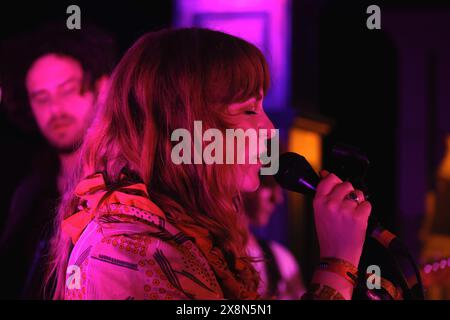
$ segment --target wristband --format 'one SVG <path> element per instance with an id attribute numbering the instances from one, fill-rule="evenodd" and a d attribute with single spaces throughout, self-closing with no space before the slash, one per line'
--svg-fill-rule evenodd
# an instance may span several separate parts
<path id="1" fill-rule="evenodd" d="M 357 282 L 358 276 L 358 269 L 354 265 L 347 261 L 341 259 L 329 257 L 324 257 L 326 258 L 321 258 L 318 268 L 320 270 L 322 270 L 335 273 L 341 276 L 347 280 L 354 288 Z"/>
<path id="2" fill-rule="evenodd" d="M 326 285 L 322 285 L 318 283 L 311 283 L 310 287 L 309 285 L 309 290 L 303 295 L 301 299 L 304 300 L 345 300 L 341 293 L 331 287 Z"/>

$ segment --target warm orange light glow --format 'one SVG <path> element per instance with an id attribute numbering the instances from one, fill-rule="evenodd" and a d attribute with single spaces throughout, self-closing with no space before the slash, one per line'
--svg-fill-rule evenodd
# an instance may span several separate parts
<path id="1" fill-rule="evenodd" d="M 441 179 L 450 180 L 450 135 L 448 135 L 446 141 L 447 146 L 445 155 L 439 166 L 438 171 L 438 175 Z"/>
<path id="2" fill-rule="evenodd" d="M 295 152 L 304 156 L 315 170 L 318 171 L 321 169 L 322 163 L 322 154 L 321 135 L 318 133 L 298 128 L 294 128 L 290 130 L 289 136 L 288 147 L 289 151 Z"/>
<path id="3" fill-rule="evenodd" d="M 289 133 L 288 147 L 290 151 L 298 153 L 304 156 L 316 171 L 320 170 L 322 166 L 322 137 L 328 134 L 331 129 L 331 125 L 329 121 L 313 119 L 305 117 L 299 117 L 295 119 L 294 124 Z"/>

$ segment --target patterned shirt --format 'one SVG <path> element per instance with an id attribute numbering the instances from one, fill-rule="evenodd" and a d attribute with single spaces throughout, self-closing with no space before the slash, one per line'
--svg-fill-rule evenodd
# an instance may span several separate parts
<path id="1" fill-rule="evenodd" d="M 224 296 L 215 274 L 206 259 L 193 240 L 167 221 L 159 208 L 146 197 L 129 194 L 136 190 L 146 192 L 144 184 L 131 185 L 113 192 L 101 206 L 93 213 L 103 195 L 107 192 L 98 186 L 104 186 L 103 177 L 98 174 L 91 177 L 89 183 L 79 184 L 75 193 L 86 202 L 82 210 L 65 220 L 63 224 L 63 230 L 70 235 L 75 245 L 71 252 L 67 270 L 65 295 L 65 299 L 140 299 L 223 299 Z"/>

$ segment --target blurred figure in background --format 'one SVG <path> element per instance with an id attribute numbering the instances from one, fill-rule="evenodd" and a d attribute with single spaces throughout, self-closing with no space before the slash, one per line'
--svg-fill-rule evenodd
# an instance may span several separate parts
<path id="1" fill-rule="evenodd" d="M 259 272 L 261 279 L 259 287 L 259 292 L 262 297 L 269 298 L 275 297 L 284 300 L 292 300 L 299 299 L 306 292 L 303 284 L 299 266 L 295 258 L 289 250 L 277 242 L 257 238 L 253 233 L 249 234 L 248 250 L 249 256 L 257 259 L 254 263 L 255 269 Z M 272 176 L 260 176 L 261 184 L 258 190 L 252 193 L 246 193 L 243 195 L 245 211 L 249 219 L 250 225 L 257 227 L 263 227 L 267 226 L 273 213 L 276 209 L 283 201 L 283 191 Z"/>
<path id="2" fill-rule="evenodd" d="M 439 300 L 446 300 L 450 299 L 450 135 L 446 136 L 446 151 L 437 169 L 436 180 L 436 185 L 434 189 L 428 192 L 426 202 L 426 212 L 420 236 L 423 244 L 421 257 L 422 267 L 422 276 L 428 299 Z"/>
<path id="3" fill-rule="evenodd" d="M 67 175 L 72 171 L 78 155 L 77 151 L 94 116 L 97 104 L 101 101 L 107 87 L 109 75 L 114 67 L 115 57 L 115 45 L 113 39 L 107 34 L 92 26 L 84 25 L 81 30 L 68 30 L 63 22 L 58 24 L 53 23 L 34 32 L 15 39 L 3 45 L 1 49 L 7 60 L 3 72 L 5 80 L 3 94 L 10 117 L 19 125 L 31 132 L 33 127 L 37 133 L 41 135 L 48 145 L 48 151 L 38 155 L 33 161 L 33 171 L 19 184 L 14 193 L 4 228 L 0 236 L 1 273 L 4 277 L 0 289 L 0 298 L 8 298 L 38 299 L 44 297 L 42 290 L 44 276 L 46 269 L 46 258 L 49 238 L 52 233 L 53 222 L 58 200 L 64 189 Z"/>

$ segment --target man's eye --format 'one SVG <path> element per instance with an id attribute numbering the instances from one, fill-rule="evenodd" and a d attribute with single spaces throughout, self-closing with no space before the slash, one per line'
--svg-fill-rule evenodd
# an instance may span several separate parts
<path id="1" fill-rule="evenodd" d="M 253 115 L 257 114 L 257 112 L 252 110 L 247 110 L 246 109 L 245 114 L 252 115 Z"/>
<path id="2" fill-rule="evenodd" d="M 49 102 L 49 98 L 47 97 L 36 97 L 33 99 L 35 104 L 42 105 L 47 104 Z"/>
<path id="3" fill-rule="evenodd" d="M 78 87 L 74 86 L 72 87 L 68 87 L 63 89 L 62 92 L 63 95 L 69 95 L 74 94 L 79 92 L 79 91 Z"/>

